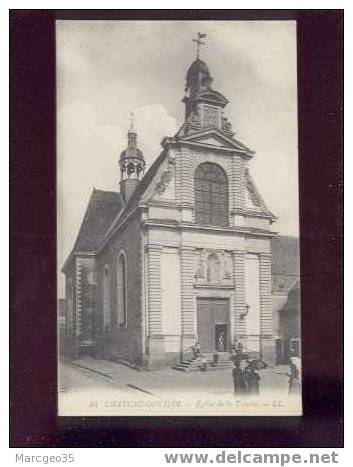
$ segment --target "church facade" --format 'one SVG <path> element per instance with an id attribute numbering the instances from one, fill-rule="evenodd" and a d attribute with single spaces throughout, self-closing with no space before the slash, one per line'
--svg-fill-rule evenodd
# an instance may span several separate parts
<path id="1" fill-rule="evenodd" d="M 104 358 L 131 363 L 140 367 L 157 368 L 175 364 L 188 358 L 195 343 L 199 342 L 202 353 L 214 353 L 221 335 L 225 352 L 236 342 L 241 342 L 248 352 L 269 362 L 274 362 L 275 352 L 272 322 L 271 271 L 271 239 L 276 235 L 271 228 L 276 216 L 269 211 L 254 182 L 247 165 L 255 153 L 235 138 L 231 124 L 224 114 L 228 100 L 214 89 L 211 74 L 205 62 L 197 58 L 187 70 L 185 96 L 185 121 L 175 136 L 162 139 L 162 151 L 146 173 L 143 153 L 138 147 L 136 130 L 132 126 L 128 133 L 127 147 L 120 155 L 120 192 L 93 190 L 75 245 L 63 268 L 66 279 L 66 335 L 72 352 L 99 352 Z"/>

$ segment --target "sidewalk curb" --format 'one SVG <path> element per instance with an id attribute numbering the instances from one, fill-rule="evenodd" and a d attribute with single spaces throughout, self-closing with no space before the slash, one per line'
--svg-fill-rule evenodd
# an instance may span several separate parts
<path id="1" fill-rule="evenodd" d="M 98 374 L 104 377 L 109 378 L 109 379 L 114 380 L 114 379 L 110 374 L 104 373 L 86 366 L 82 365 L 72 361 L 68 361 L 70 362 L 65 362 L 74 366 L 90 371 L 96 374 Z"/>

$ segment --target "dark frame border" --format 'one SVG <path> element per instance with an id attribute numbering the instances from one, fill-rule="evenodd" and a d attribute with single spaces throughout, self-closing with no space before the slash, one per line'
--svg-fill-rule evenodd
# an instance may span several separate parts
<path id="1" fill-rule="evenodd" d="M 343 447 L 343 393 L 342 240 L 343 118 L 343 10 L 10 10 L 10 17 L 10 255 L 10 407 L 11 411 L 10 447 Z M 270 20 L 289 19 L 297 21 L 298 41 L 298 75 L 300 200 L 303 337 L 304 417 L 56 417 L 56 232 L 55 201 L 55 19 L 248 20 Z"/>

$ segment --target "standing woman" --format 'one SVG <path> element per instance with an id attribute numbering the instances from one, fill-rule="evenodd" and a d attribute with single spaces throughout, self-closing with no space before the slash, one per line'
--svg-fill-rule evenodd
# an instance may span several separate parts
<path id="1" fill-rule="evenodd" d="M 225 350 L 225 343 L 224 345 L 225 339 L 224 332 L 222 331 L 219 336 L 218 341 L 218 351 L 220 352 L 224 352 Z"/>
<path id="2" fill-rule="evenodd" d="M 298 368 L 297 368 L 292 362 L 290 366 L 289 385 L 289 393 L 290 395 L 299 394 L 300 392 L 300 377 Z"/>

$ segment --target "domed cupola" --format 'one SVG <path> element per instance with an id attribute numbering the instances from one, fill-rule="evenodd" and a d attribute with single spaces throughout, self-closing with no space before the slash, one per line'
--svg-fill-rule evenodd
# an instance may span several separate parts
<path id="1" fill-rule="evenodd" d="M 145 160 L 142 151 L 137 146 L 137 134 L 134 129 L 132 118 L 134 117 L 132 113 L 130 128 L 128 132 L 128 141 L 127 148 L 121 152 L 119 163 L 120 169 L 120 183 L 122 196 L 126 202 L 135 190 L 144 174 L 145 168 Z"/>
<path id="2" fill-rule="evenodd" d="M 197 93 L 211 89 L 211 85 L 213 80 L 209 71 L 207 64 L 203 61 L 197 58 L 188 69 L 186 77 L 186 85 L 185 90 L 189 98 L 196 95 Z"/>

